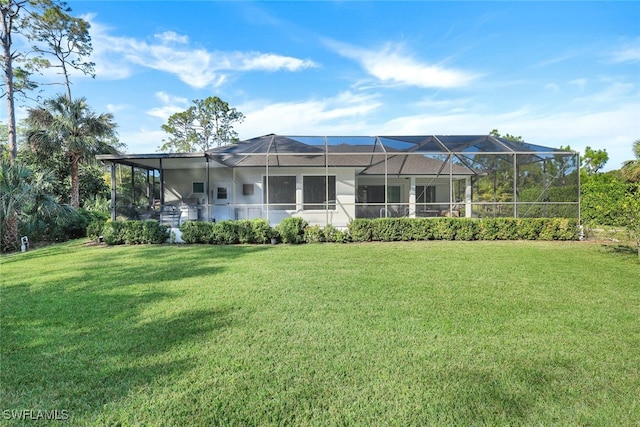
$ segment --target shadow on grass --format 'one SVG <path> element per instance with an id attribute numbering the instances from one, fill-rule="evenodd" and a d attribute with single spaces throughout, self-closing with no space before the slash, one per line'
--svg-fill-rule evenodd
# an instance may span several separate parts
<path id="1" fill-rule="evenodd" d="M 66 409 L 73 416 L 90 417 L 100 412 L 104 405 L 115 402 L 143 387 L 166 376 L 178 375 L 194 366 L 188 351 L 189 344 L 214 339 L 222 330 L 233 326 L 233 308 L 209 303 L 180 310 L 173 304 L 190 291 L 181 285 L 183 279 L 206 277 L 206 283 L 215 284 L 215 278 L 231 260 L 268 248 L 257 247 L 195 248 L 137 247 L 129 250 L 105 248 L 73 248 L 46 249 L 24 258 L 24 269 L 16 258 L 10 259 L 11 269 L 3 259 L 1 327 L 0 410 L 25 409 L 43 410 Z M 37 271 L 28 271 L 33 262 L 42 263 L 45 259 L 52 264 Z M 40 276 L 50 271 L 52 279 Z M 67 257 L 73 257 L 73 263 L 63 261 Z"/>
<path id="2" fill-rule="evenodd" d="M 612 245 L 614 244 L 603 244 L 602 247 L 607 253 L 609 253 L 627 258 L 627 257 L 635 259 L 638 259 L 639 253 L 637 248 L 632 246 L 620 244 Z"/>

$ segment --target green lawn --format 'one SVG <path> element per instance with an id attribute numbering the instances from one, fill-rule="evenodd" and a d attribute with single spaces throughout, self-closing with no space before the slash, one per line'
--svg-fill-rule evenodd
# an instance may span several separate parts
<path id="1" fill-rule="evenodd" d="M 73 425 L 364 425 L 569 425 L 640 425 L 640 266 L 634 251 L 587 242 L 429 242 L 255 246 L 173 246 L 89 247 L 78 241 L 1 258 L 0 423 L 21 424 L 7 419 L 11 410 L 66 411 Z"/>

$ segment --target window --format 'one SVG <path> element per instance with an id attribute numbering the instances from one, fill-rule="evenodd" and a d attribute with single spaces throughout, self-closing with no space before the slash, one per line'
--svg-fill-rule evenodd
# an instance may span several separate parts
<path id="1" fill-rule="evenodd" d="M 225 187 L 217 187 L 217 197 L 215 197 L 219 200 L 224 200 L 228 198 L 228 189 Z"/>
<path id="2" fill-rule="evenodd" d="M 269 204 L 271 209 L 288 210 L 296 210 L 296 176 L 291 176 L 263 176 L 263 192 L 264 200 Z"/>
<path id="3" fill-rule="evenodd" d="M 436 203 L 436 186 L 416 186 L 416 203 L 420 204 L 431 203 Z"/>
<path id="4" fill-rule="evenodd" d="M 192 193 L 204 193 L 204 182 L 193 182 L 192 185 Z"/>
<path id="5" fill-rule="evenodd" d="M 303 176 L 303 209 L 308 210 L 313 210 L 336 209 L 336 176 Z"/>
<path id="6" fill-rule="evenodd" d="M 250 195 L 254 195 L 254 185 L 252 184 L 243 184 L 243 195 L 247 196 Z"/>
<path id="7" fill-rule="evenodd" d="M 381 185 L 364 185 L 358 187 L 358 194 L 360 202 L 365 203 L 385 203 L 385 186 Z M 387 186 L 387 203 L 401 203 L 401 186 Z"/>

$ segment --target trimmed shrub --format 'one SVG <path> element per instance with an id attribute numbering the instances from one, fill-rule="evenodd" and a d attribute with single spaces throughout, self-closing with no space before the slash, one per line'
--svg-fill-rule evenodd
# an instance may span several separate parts
<path id="1" fill-rule="evenodd" d="M 161 244 L 167 241 L 169 237 L 170 231 L 170 226 L 160 224 L 157 220 L 147 220 L 143 222 L 142 239 L 142 243 L 149 244 Z"/>
<path id="2" fill-rule="evenodd" d="M 457 227 L 455 231 L 455 240 L 460 240 L 469 241 L 477 239 L 478 229 L 478 222 L 470 218 L 461 218 L 454 221 L 457 223 Z"/>
<path id="3" fill-rule="evenodd" d="M 519 239 L 528 240 L 537 240 L 543 227 L 546 220 L 542 218 L 529 218 L 525 219 L 517 219 L 517 225 L 518 235 Z"/>
<path id="4" fill-rule="evenodd" d="M 351 240 L 348 231 L 344 231 L 337 228 L 329 224 L 329 225 L 325 226 L 324 231 L 323 229 L 325 240 L 326 242 L 343 243 L 347 243 Z"/>
<path id="5" fill-rule="evenodd" d="M 236 229 L 239 243 L 244 244 L 255 243 L 254 231 L 250 220 L 238 220 L 234 223 L 236 224 Z"/>
<path id="6" fill-rule="evenodd" d="M 417 218 L 412 221 L 413 237 L 414 240 L 432 240 L 435 238 L 434 233 L 434 226 L 437 219 L 427 218 Z"/>
<path id="7" fill-rule="evenodd" d="M 272 229 L 267 221 L 263 219 L 256 219 L 250 221 L 252 229 L 253 235 L 253 243 L 259 243 L 261 244 L 270 243 Z"/>
<path id="8" fill-rule="evenodd" d="M 402 225 L 397 219 L 393 218 L 378 218 L 373 221 L 372 236 L 372 240 L 377 241 L 394 241 L 401 240 L 402 236 Z"/>
<path id="9" fill-rule="evenodd" d="M 184 242 L 188 244 L 194 244 L 215 243 L 212 241 L 213 229 L 213 223 L 207 222 L 198 222 L 188 221 L 180 225 L 181 237 Z"/>
<path id="10" fill-rule="evenodd" d="M 439 240 L 454 240 L 456 233 L 456 224 L 457 218 L 437 218 L 433 220 L 434 222 L 434 227 L 433 231 L 434 239 Z"/>
<path id="11" fill-rule="evenodd" d="M 309 226 L 304 229 L 304 242 L 309 243 L 319 243 L 325 241 L 325 235 L 322 229 L 317 225 L 312 225 L 314 226 Z"/>
<path id="12" fill-rule="evenodd" d="M 143 237 L 143 225 L 142 221 L 136 220 L 124 222 L 124 230 L 123 235 L 124 243 L 129 245 L 134 244 L 141 244 Z"/>
<path id="13" fill-rule="evenodd" d="M 298 217 L 288 217 L 283 219 L 280 223 L 276 228 L 280 235 L 281 239 L 283 243 L 287 243 L 298 244 L 303 243 L 304 239 L 304 230 L 308 225 L 307 221 L 302 218 Z"/>
<path id="14" fill-rule="evenodd" d="M 361 218 L 359 219 L 355 219 L 350 222 L 348 226 L 348 230 L 351 237 L 352 241 L 357 242 L 364 242 L 372 240 L 373 232 L 373 220 Z"/>
<path id="15" fill-rule="evenodd" d="M 104 243 L 108 245 L 117 245 L 124 244 L 124 222 L 117 221 L 113 222 L 109 221 L 104 226 L 102 232 Z"/>
<path id="16" fill-rule="evenodd" d="M 215 223 L 214 228 L 214 243 L 223 244 L 236 244 L 240 242 L 239 230 L 239 226 L 238 221 L 226 220 Z"/>

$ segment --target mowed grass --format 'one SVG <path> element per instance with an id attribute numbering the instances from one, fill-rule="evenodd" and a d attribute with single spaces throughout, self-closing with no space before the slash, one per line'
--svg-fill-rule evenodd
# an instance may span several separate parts
<path id="1" fill-rule="evenodd" d="M 314 425 L 569 425 L 640 425 L 640 265 L 634 252 L 590 243 L 528 242 L 433 242 L 240 246 L 168 246 L 90 247 L 74 242 L 1 258 L 1 321 L 0 410 L 68 410 L 72 425 Z"/>

